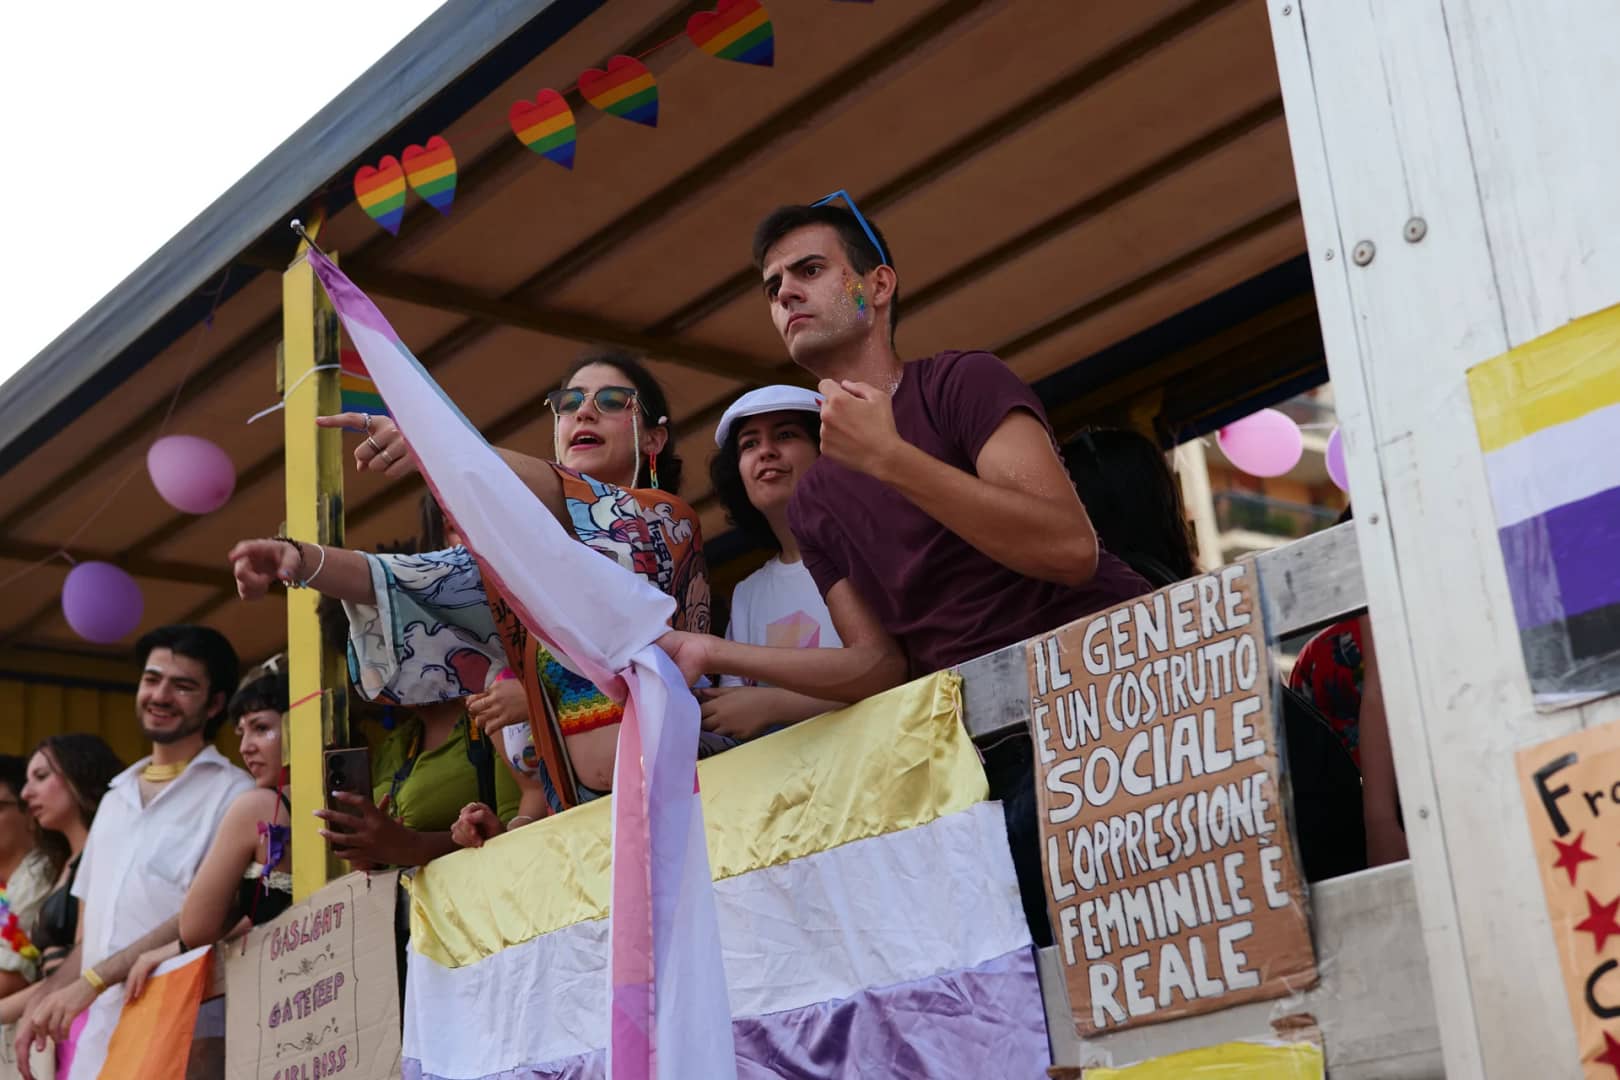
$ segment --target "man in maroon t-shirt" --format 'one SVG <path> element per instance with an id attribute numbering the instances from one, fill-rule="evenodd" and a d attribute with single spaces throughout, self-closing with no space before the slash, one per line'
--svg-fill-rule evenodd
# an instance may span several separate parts
<path id="1" fill-rule="evenodd" d="M 1031 390 L 996 357 L 983 351 L 948 352 L 903 364 L 892 343 L 899 298 L 898 279 L 880 232 L 841 206 L 785 206 L 769 216 L 755 233 L 754 256 L 775 324 L 793 360 L 821 380 L 821 456 L 802 478 L 790 503 L 789 521 L 842 640 L 843 649 L 794 650 L 673 634 L 662 642 L 687 672 L 722 672 L 827 699 L 853 701 L 928 672 L 952 666 L 1148 591 L 1147 583 L 1101 546 L 1056 449 L 1042 406 Z"/>

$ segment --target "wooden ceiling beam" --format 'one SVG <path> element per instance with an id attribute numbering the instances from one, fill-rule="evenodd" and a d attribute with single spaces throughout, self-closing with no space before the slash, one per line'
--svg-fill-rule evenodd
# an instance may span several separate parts
<path id="1" fill-rule="evenodd" d="M 748 380 L 757 377 L 762 360 L 724 347 L 693 344 L 671 339 L 656 339 L 628 326 L 592 315 L 535 308 L 508 298 L 485 296 L 459 285 L 419 275 L 378 269 L 360 269 L 350 276 L 367 293 L 476 320 L 585 343 L 597 343 L 653 355 L 696 370 L 728 378 Z"/>
<path id="2" fill-rule="evenodd" d="M 75 561 L 103 561 L 119 566 L 135 577 L 182 584 L 217 584 L 224 571 L 223 561 L 218 569 L 182 562 L 147 558 L 138 554 L 98 552 L 75 547 L 73 554 Z M 45 562 L 57 556 L 61 549 L 57 547 L 9 539 L 0 546 L 0 558 L 26 563 Z"/>
<path id="3" fill-rule="evenodd" d="M 1200 263 L 1222 252 L 1299 218 L 1299 202 L 1291 197 L 1287 202 L 1241 224 L 1210 240 L 1164 262 L 1152 269 L 1003 342 L 991 351 L 1005 360 L 1036 347 L 1053 337 L 1085 322 L 1108 309 L 1162 284 L 1194 268 Z"/>
<path id="4" fill-rule="evenodd" d="M 862 211 L 875 216 L 902 199 L 993 148 L 996 144 L 1095 87 L 1127 67 L 1233 6 L 1239 0 L 1197 0 L 1022 100 L 900 174 L 892 180 L 861 197 Z M 692 301 L 649 326 L 645 332 L 656 337 L 678 335 L 758 286 L 758 272 L 750 266 L 734 273 Z"/>
<path id="5" fill-rule="evenodd" d="M 803 136 L 835 113 L 871 94 L 875 88 L 893 80 L 967 18 L 992 5 L 991 0 L 948 0 L 869 48 L 679 176 L 664 185 L 542 268 L 525 282 L 523 289 L 541 291 L 556 287 L 686 206 L 702 200 L 719 184 L 780 150 L 790 136 Z"/>

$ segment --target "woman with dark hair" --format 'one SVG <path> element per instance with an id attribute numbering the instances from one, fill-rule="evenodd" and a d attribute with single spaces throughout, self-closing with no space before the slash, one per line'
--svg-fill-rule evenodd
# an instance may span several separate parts
<path id="1" fill-rule="evenodd" d="M 1064 448 L 1064 458 L 1079 495 L 1094 524 L 1103 547 L 1126 562 L 1155 587 L 1162 587 L 1198 573 L 1179 487 L 1162 450 L 1154 441 L 1135 431 L 1123 429 L 1091 429 L 1080 434 Z"/>
<path id="2" fill-rule="evenodd" d="M 180 914 L 179 937 L 174 941 L 142 953 L 125 979 L 129 1001 L 137 999 L 155 967 L 195 946 L 215 942 L 243 925 L 262 925 L 283 913 L 292 903 L 289 777 L 286 762 L 285 727 L 289 696 L 285 658 L 278 656 L 251 673 L 228 702 L 227 714 L 238 735 L 242 763 L 255 780 L 255 787 L 238 795 L 228 809 L 186 895 Z"/>
<path id="3" fill-rule="evenodd" d="M 765 565 L 736 585 L 726 637 L 746 644 L 810 648 L 843 645 L 816 584 L 801 559 L 798 543 L 788 523 L 788 506 L 797 483 L 819 456 L 820 395 L 801 387 L 778 385 L 751 391 L 734 402 L 721 417 L 715 436 L 718 452 L 710 464 L 711 481 L 730 522 L 758 546 L 776 551 Z M 724 675 L 718 688 L 699 690 L 704 730 L 745 741 L 842 705 Z"/>
<path id="4" fill-rule="evenodd" d="M 352 656 L 365 697 L 407 704 L 474 695 L 487 689 L 503 664 L 524 685 L 529 718 L 552 811 L 610 789 L 621 708 L 519 624 L 504 596 L 486 586 L 475 556 L 463 547 L 409 556 L 381 556 L 286 540 L 245 540 L 230 553 L 240 595 L 257 600 L 273 582 L 301 583 L 344 601 L 349 615 Z M 552 463 L 502 451 L 516 472 L 575 538 L 644 577 L 677 601 L 672 626 L 700 633 L 709 631 L 709 592 L 697 515 L 673 493 L 680 483 L 680 461 L 672 451 L 667 399 L 654 377 L 636 359 L 613 352 L 582 357 L 547 399 L 555 419 Z M 345 414 L 320 420 L 326 426 L 367 427 L 368 434 L 355 453 L 358 466 L 397 476 L 416 467 L 397 428 L 387 419 Z M 381 830 L 381 813 L 366 800 L 350 797 L 355 813 L 319 812 L 342 831 L 327 834 L 340 856 L 358 852 Z M 478 812 L 480 832 L 499 831 L 493 811 Z"/>
<path id="5" fill-rule="evenodd" d="M 18 794 L 40 830 L 40 849 L 46 857 L 51 890 L 39 906 L 30 942 L 39 952 L 39 974 L 50 974 L 73 949 L 78 931 L 79 901 L 70 894 L 94 815 L 112 780 L 124 771 L 125 765 L 101 738 L 87 734 L 60 734 L 43 739 L 28 761 L 27 778 Z M 38 983 L 0 1000 L 0 1023 L 15 1024 Z"/>

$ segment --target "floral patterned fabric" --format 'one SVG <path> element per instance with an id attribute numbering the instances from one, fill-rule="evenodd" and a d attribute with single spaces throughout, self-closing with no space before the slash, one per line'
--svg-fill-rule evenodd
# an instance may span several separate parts
<path id="1" fill-rule="evenodd" d="M 402 704 L 436 701 L 484 691 L 498 669 L 506 666 L 524 683 L 536 755 L 556 788 L 558 807 L 577 803 L 560 738 L 619 723 L 622 708 L 530 633 L 497 590 L 487 590 L 474 556 L 459 548 L 417 555 L 367 555 L 377 600 L 375 605 L 344 604 L 351 623 L 350 660 L 351 676 L 369 699 Z M 620 489 L 553 464 L 561 482 L 571 530 L 581 542 L 644 577 L 677 601 L 673 628 L 709 633 L 710 593 L 697 516 L 681 499 L 657 489 Z"/>
<path id="2" fill-rule="evenodd" d="M 13 909 L 6 889 L 0 885 L 0 969 L 15 972 L 31 982 L 39 976 L 40 953 L 24 930 L 18 915 Z"/>
<path id="3" fill-rule="evenodd" d="M 1328 627 L 1309 640 L 1302 649 L 1291 672 L 1289 681 L 1292 688 L 1306 695 L 1327 720 L 1359 767 L 1359 720 L 1364 672 L 1364 660 L 1359 619 L 1351 618 Z"/>

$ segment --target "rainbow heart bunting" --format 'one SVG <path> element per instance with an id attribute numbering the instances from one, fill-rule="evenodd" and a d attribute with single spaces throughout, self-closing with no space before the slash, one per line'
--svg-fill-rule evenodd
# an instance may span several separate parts
<path id="1" fill-rule="evenodd" d="M 454 199 L 457 177 L 457 163 L 451 147 L 441 136 L 435 135 L 428 140 L 425 147 L 416 145 L 408 146 L 401 155 L 406 179 L 410 187 L 427 203 L 442 214 L 447 214 Z"/>
<path id="2" fill-rule="evenodd" d="M 355 176 L 354 188 L 357 199 L 364 211 L 384 229 L 396 236 L 403 217 L 406 189 L 404 171 L 399 161 L 391 155 L 382 157 L 377 167 L 368 165 L 360 167 Z"/>
<path id="3" fill-rule="evenodd" d="M 609 60 L 607 70 L 589 69 L 579 75 L 578 85 L 582 94 L 590 104 L 614 116 L 651 127 L 657 127 L 658 91 L 656 81 L 648 68 L 633 57 L 618 55 Z"/>
<path id="4" fill-rule="evenodd" d="M 702 51 L 720 59 L 761 66 L 772 66 L 774 59 L 774 32 L 768 13 L 758 0 L 721 0 L 714 11 L 693 13 L 687 24 L 686 35 Z"/>
<path id="5" fill-rule="evenodd" d="M 576 125 L 574 115 L 563 96 L 554 90 L 542 89 L 533 101 L 524 100 L 513 103 L 509 111 L 509 124 L 519 141 L 536 153 L 566 168 L 573 168 L 576 145 Z"/>

